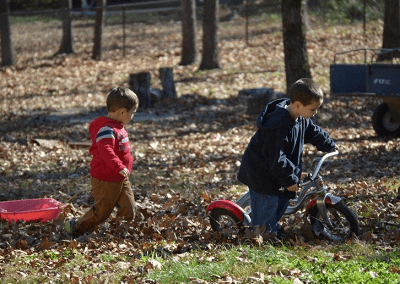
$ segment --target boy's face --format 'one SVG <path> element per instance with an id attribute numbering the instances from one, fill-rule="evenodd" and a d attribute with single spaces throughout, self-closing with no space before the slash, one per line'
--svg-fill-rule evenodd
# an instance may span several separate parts
<path id="1" fill-rule="evenodd" d="M 300 103 L 299 112 L 299 113 L 302 117 L 307 119 L 313 117 L 316 113 L 317 115 L 318 110 L 322 104 L 323 103 L 322 99 L 321 101 L 314 100 L 316 101 L 313 101 L 309 104 L 305 106 L 304 105 Z"/>
<path id="2" fill-rule="evenodd" d="M 138 108 L 134 107 L 129 110 L 124 109 L 126 108 L 119 109 L 121 110 L 119 114 L 119 121 L 123 123 L 125 125 L 127 124 L 132 120 L 137 109 Z"/>

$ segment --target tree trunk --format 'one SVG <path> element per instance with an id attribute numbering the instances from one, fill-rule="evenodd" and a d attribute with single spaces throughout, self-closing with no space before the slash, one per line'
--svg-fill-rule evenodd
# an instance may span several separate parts
<path id="1" fill-rule="evenodd" d="M 302 9 L 301 8 L 302 0 L 282 0 L 282 15 L 283 37 L 284 45 L 285 63 L 286 79 L 287 93 L 290 89 L 290 88 L 294 82 L 301 78 L 311 78 L 310 67 L 308 61 L 305 33 L 305 29 L 301 13 Z"/>
<path id="2" fill-rule="evenodd" d="M 400 0 L 385 0 L 385 13 L 384 20 L 383 41 L 382 48 L 400 48 Z M 399 52 L 386 52 L 382 51 L 382 53 L 378 57 L 378 61 L 390 59 L 394 56 L 399 58 L 400 56 Z"/>
<path id="3" fill-rule="evenodd" d="M 105 9 L 103 8 L 106 4 L 106 0 L 97 0 L 97 5 L 95 21 L 94 39 L 94 43 L 92 59 L 95 60 L 101 60 L 102 58 L 102 39 L 103 35 L 104 19 Z"/>
<path id="4" fill-rule="evenodd" d="M 195 0 L 182 0 L 181 5 L 182 10 L 181 14 L 182 20 L 182 59 L 179 65 L 188 65 L 194 63 L 198 60 L 198 52 L 196 32 L 197 29 L 196 10 Z"/>
<path id="5" fill-rule="evenodd" d="M 72 0 L 62 0 L 62 5 L 65 10 L 63 13 L 62 20 L 63 34 L 62 38 L 62 42 L 59 51 L 56 53 L 60 54 L 67 53 L 67 54 L 74 53 L 73 46 L 72 30 L 71 23 L 71 18 L 70 9 L 72 9 Z"/>
<path id="6" fill-rule="evenodd" d="M 0 0 L 0 20 L 1 42 L 1 66 L 15 65 L 15 59 L 14 52 L 12 44 L 11 35 L 11 30 L 8 17 L 9 9 L 9 2 L 6 0 Z"/>
<path id="7" fill-rule="evenodd" d="M 220 68 L 219 59 L 219 52 L 218 45 L 219 41 L 218 32 L 218 0 L 204 0 L 203 25 L 203 41 L 202 60 L 199 68 L 200 70 Z"/>

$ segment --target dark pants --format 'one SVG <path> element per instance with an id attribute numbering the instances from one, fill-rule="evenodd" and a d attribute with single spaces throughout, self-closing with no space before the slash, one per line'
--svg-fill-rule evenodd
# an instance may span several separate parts
<path id="1" fill-rule="evenodd" d="M 289 199 L 282 196 L 261 194 L 254 191 L 250 189 L 252 218 L 252 227 L 260 226 L 260 227 L 264 226 L 266 230 L 272 233 L 276 233 L 279 229 L 278 221 L 280 220 L 289 204 Z"/>
<path id="2" fill-rule="evenodd" d="M 81 217 L 77 221 L 77 225 L 76 229 L 78 233 L 90 232 L 98 225 L 105 221 L 111 214 L 115 206 L 118 206 L 117 218 L 122 218 L 128 220 L 134 219 L 136 214 L 136 205 L 129 178 L 125 178 L 122 182 L 110 182 L 102 181 L 91 176 L 92 195 L 96 203 Z"/>

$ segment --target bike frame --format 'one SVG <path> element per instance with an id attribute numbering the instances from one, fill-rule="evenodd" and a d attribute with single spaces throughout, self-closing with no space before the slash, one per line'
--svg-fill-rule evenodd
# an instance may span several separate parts
<path id="1" fill-rule="evenodd" d="M 316 198 L 310 201 L 306 208 L 307 212 L 316 205 L 322 217 L 324 222 L 328 227 L 332 227 L 332 225 L 327 214 L 326 203 L 336 204 L 340 202 L 341 198 L 327 192 L 327 187 L 324 182 L 322 177 L 317 175 L 322 165 L 327 158 L 338 155 L 339 153 L 336 149 L 335 151 L 328 153 L 314 161 L 313 165 L 314 169 L 313 173 L 308 176 L 305 181 L 301 181 L 299 184 L 300 192 L 297 198 L 290 201 L 294 204 L 287 207 L 284 215 L 288 215 L 296 213 L 301 208 L 304 203 L 316 195 Z M 215 208 L 225 208 L 234 214 L 242 221 L 245 226 L 251 226 L 251 220 L 250 216 L 251 210 L 245 212 L 243 208 L 245 208 L 251 205 L 250 192 L 248 191 L 243 195 L 234 203 L 227 200 L 218 200 L 211 203 L 207 209 L 207 212 Z"/>

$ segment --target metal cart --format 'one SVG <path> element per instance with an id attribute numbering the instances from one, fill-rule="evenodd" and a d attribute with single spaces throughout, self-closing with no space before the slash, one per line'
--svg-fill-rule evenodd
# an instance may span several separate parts
<path id="1" fill-rule="evenodd" d="M 396 49 L 384 49 L 384 53 L 391 53 L 392 63 L 380 63 L 374 62 L 374 57 L 381 53 L 383 49 L 377 49 L 363 48 L 337 53 L 335 55 L 334 62 L 330 67 L 330 82 L 331 92 L 333 95 L 356 96 L 375 96 L 384 101 L 373 110 L 372 120 L 373 128 L 380 137 L 387 138 L 400 136 L 400 64 L 394 64 L 393 60 L 394 54 L 400 52 L 400 48 Z M 354 52 L 364 52 L 364 64 L 340 64 L 336 63 L 336 57 L 345 54 Z M 373 52 L 370 63 L 367 63 L 367 51 Z"/>

